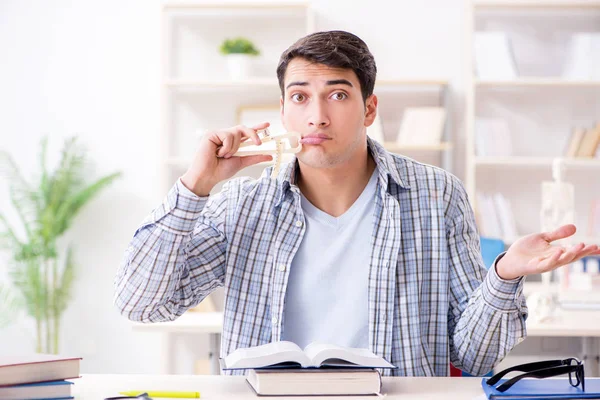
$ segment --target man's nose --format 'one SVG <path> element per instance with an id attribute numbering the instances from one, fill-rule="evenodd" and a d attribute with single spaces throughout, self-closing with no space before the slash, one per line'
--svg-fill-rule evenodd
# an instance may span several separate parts
<path id="1" fill-rule="evenodd" d="M 313 102 L 312 106 L 309 111 L 310 112 L 309 117 L 309 126 L 314 127 L 322 128 L 328 126 L 330 122 L 328 116 L 327 107 L 322 103 L 323 102 L 319 100 Z"/>

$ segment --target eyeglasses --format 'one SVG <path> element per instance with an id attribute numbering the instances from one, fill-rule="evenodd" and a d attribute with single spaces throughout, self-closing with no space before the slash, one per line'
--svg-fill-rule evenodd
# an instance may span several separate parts
<path id="1" fill-rule="evenodd" d="M 113 400 L 130 399 L 149 400 L 153 400 L 149 397 L 148 393 L 142 393 L 136 396 L 121 396 L 105 398 L 104 400 Z"/>
<path id="2" fill-rule="evenodd" d="M 569 383 L 574 387 L 581 385 L 582 391 L 585 391 L 584 370 L 584 366 L 583 362 L 575 358 L 570 358 L 562 360 L 553 360 L 529 363 L 519 365 L 508 368 L 496 374 L 486 381 L 488 385 L 493 386 L 499 382 L 499 380 L 507 374 L 514 371 L 524 372 L 524 373 L 504 382 L 495 389 L 500 392 L 504 392 L 521 379 L 526 378 L 536 378 L 541 379 L 565 374 L 569 373 Z"/>

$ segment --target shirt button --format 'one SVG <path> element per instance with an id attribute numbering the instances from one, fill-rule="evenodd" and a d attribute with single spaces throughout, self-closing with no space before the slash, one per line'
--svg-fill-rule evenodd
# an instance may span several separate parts
<path id="1" fill-rule="evenodd" d="M 273 325 L 277 324 L 278 320 L 278 319 L 277 317 L 273 317 L 272 319 L 272 323 Z"/>
<path id="2" fill-rule="evenodd" d="M 389 266 L 389 261 L 386 261 L 384 264 L 384 268 L 386 268 L 386 270 Z"/>
<path id="3" fill-rule="evenodd" d="M 295 223 L 296 227 L 301 227 L 303 226 L 303 222 L 301 220 L 297 220 Z"/>
<path id="4" fill-rule="evenodd" d="M 518 343 L 520 343 L 524 341 L 524 338 L 523 337 L 519 337 L 517 340 Z"/>
<path id="5" fill-rule="evenodd" d="M 285 271 L 286 267 L 284 264 L 280 264 L 278 268 L 281 272 Z"/>
<path id="6" fill-rule="evenodd" d="M 387 320 L 387 318 L 384 314 L 381 318 L 382 322 L 384 322 L 384 324 Z"/>

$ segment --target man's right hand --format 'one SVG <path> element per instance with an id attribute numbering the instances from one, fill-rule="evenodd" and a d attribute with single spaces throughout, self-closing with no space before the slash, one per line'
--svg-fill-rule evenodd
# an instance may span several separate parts
<path id="1" fill-rule="evenodd" d="M 200 143 L 189 168 L 181 178 L 183 184 L 198 196 L 208 196 L 213 187 L 222 181 L 230 178 L 244 168 L 262 162 L 271 161 L 272 155 L 233 156 L 238 150 L 242 141 L 249 138 L 254 144 L 258 145 L 262 143 L 256 131 L 269 127 L 269 122 L 264 123 L 251 127 L 240 125 L 228 129 L 208 132 L 201 138 Z"/>

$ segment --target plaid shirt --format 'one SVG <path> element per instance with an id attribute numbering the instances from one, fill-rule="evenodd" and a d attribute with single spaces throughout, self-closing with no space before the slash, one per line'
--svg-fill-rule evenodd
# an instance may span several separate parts
<path id="1" fill-rule="evenodd" d="M 449 362 L 470 374 L 486 374 L 526 335 L 527 308 L 522 293 L 523 278 L 511 281 L 501 280 L 493 267 L 487 271 L 482 262 L 478 233 L 464 187 L 458 179 L 444 170 L 389 153 L 375 141 L 368 139 L 369 150 L 378 167 L 378 181 L 373 229 L 370 233 L 372 245 L 368 279 L 369 345 L 371 350 L 399 368 L 381 371 L 384 375 L 443 376 L 449 375 Z M 185 188 L 179 180 L 166 197 L 135 233 L 115 280 L 115 304 L 123 315 L 134 321 L 152 322 L 174 320 L 189 308 L 196 305 L 217 287 L 224 286 L 225 299 L 221 357 L 240 347 L 250 347 L 280 340 L 289 268 L 305 232 L 299 189 L 295 182 L 297 163 L 293 162 L 284 167 L 276 180 L 270 180 L 270 167 L 258 180 L 243 178 L 229 180 L 219 194 L 201 199 Z"/>

